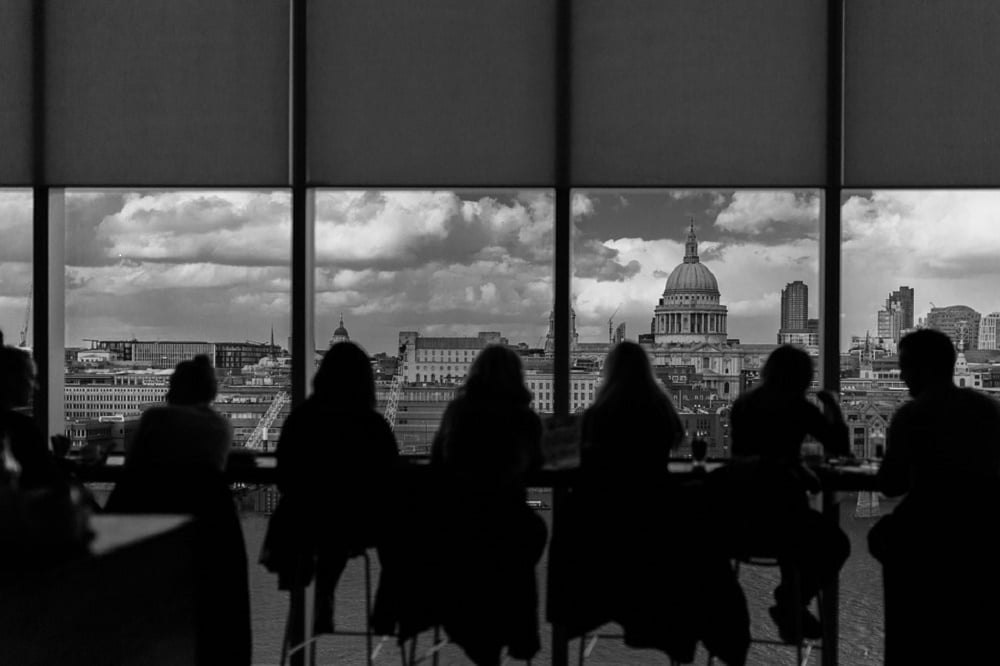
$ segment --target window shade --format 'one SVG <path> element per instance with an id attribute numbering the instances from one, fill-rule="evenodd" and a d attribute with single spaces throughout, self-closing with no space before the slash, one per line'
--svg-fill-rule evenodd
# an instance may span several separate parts
<path id="1" fill-rule="evenodd" d="M 826 132 L 826 3 L 791 0 L 641 0 L 618 4 L 603 0 L 576 0 L 573 18 L 573 108 L 572 177 L 576 185 L 611 186 L 641 185 L 772 186 L 816 186 L 824 184 Z"/>
<path id="2" fill-rule="evenodd" d="M 47 6 L 48 181 L 63 185 L 148 185 L 249 186 L 288 183 L 288 121 L 289 21 L 287 0 L 49 0 Z"/>
<path id="3" fill-rule="evenodd" d="M 993 0 L 866 0 L 848 2 L 845 24 L 845 181 L 850 186 L 1000 186 L 1000 38 L 1000 4 Z"/>
<path id="4" fill-rule="evenodd" d="M 310 181 L 316 185 L 381 186 L 447 186 L 550 185 L 554 177 L 555 110 L 555 5 L 553 0 L 315 0 L 309 4 L 308 112 Z"/>

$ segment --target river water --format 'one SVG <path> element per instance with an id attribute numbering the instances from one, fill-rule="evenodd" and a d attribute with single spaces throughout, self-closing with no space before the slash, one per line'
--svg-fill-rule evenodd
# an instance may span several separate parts
<path id="1" fill-rule="evenodd" d="M 852 555 L 841 573 L 839 662 L 845 665 L 882 663 L 884 627 L 881 568 L 868 554 L 865 535 L 875 519 L 854 517 L 854 495 L 845 495 L 841 508 L 841 524 L 851 539 Z M 242 521 L 250 564 L 250 587 L 253 622 L 254 664 L 278 664 L 288 606 L 287 593 L 277 591 L 277 578 L 262 568 L 257 561 L 268 517 L 260 512 L 243 512 Z M 742 567 L 740 578 L 748 600 L 752 625 L 751 630 L 754 637 L 777 638 L 766 609 L 772 602 L 770 594 L 777 581 L 777 572 L 772 568 Z M 363 570 L 360 558 L 348 564 L 337 590 L 336 620 L 338 628 L 363 630 L 364 613 Z M 664 654 L 654 651 L 633 650 L 614 639 L 600 639 L 594 646 L 585 663 L 637 666 L 666 663 Z M 364 664 L 365 637 L 325 636 L 318 641 L 317 664 Z M 794 649 L 772 646 L 752 646 L 747 663 L 763 665 L 794 662 Z M 375 664 L 400 664 L 399 652 L 392 639 L 386 639 Z M 445 666 L 469 663 L 459 648 L 448 645 L 440 651 L 440 663 Z M 543 652 L 533 663 L 544 664 L 549 662 L 549 625 L 542 623 Z M 538 568 L 540 589 L 543 596 L 540 608 L 544 608 L 545 557 Z M 570 650 L 570 663 L 576 663 L 579 641 L 573 641 Z M 820 652 L 813 652 L 809 664 L 819 664 Z M 704 664 L 707 656 L 699 651 L 695 663 Z M 893 503 L 882 501 L 883 514 L 891 509 Z M 542 510 L 541 515 L 550 522 L 551 512 Z M 429 636 L 425 636 L 420 649 L 429 646 Z M 551 504 L 543 493 L 534 496 Z M 377 581 L 377 558 L 372 558 Z M 617 633 L 613 625 L 603 631 Z"/>

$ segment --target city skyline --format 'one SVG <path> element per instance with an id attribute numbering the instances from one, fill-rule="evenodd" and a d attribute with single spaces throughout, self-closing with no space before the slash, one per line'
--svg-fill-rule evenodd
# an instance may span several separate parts
<path id="1" fill-rule="evenodd" d="M 419 330 L 428 335 L 469 335 L 481 330 L 499 330 L 512 341 L 536 346 L 545 331 L 552 302 L 552 198 L 544 192 L 337 192 L 317 193 L 316 343 L 325 347 L 342 311 L 352 336 L 372 352 L 392 352 L 399 330 Z M 67 194 L 66 344 L 83 347 L 83 338 L 266 340 L 272 326 L 280 343 L 288 339 L 290 226 L 287 192 L 73 192 Z M 694 222 L 703 261 L 718 278 L 722 299 L 730 311 L 729 335 L 747 342 L 772 341 L 780 323 L 780 291 L 798 279 L 810 286 L 809 314 L 818 315 L 818 195 L 814 192 L 649 191 L 577 192 L 574 198 L 573 299 L 581 340 L 605 340 L 609 316 L 617 309 L 615 324 L 625 322 L 631 339 L 646 331 L 668 272 L 681 260 L 687 224 Z M 914 320 L 927 315 L 931 305 L 967 305 L 984 314 L 1000 309 L 995 287 L 1000 274 L 994 258 L 1000 251 L 1000 236 L 992 222 L 1000 208 L 1000 193 L 944 191 L 855 192 L 844 196 L 842 347 L 853 336 L 875 331 L 886 294 L 904 284 L 915 289 Z M 0 193 L 0 229 L 10 241 L 0 253 L 0 321 L 8 341 L 17 341 L 30 287 L 30 195 L 9 190 Z"/>

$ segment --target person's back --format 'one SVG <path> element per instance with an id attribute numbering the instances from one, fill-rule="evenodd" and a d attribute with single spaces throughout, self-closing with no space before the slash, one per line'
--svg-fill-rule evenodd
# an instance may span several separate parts
<path id="1" fill-rule="evenodd" d="M 1000 404 L 992 397 L 954 386 L 953 371 L 956 355 L 952 341 L 941 332 L 923 329 L 905 336 L 899 343 L 899 369 L 914 399 L 899 408 L 890 423 L 886 454 L 879 471 L 878 488 L 888 496 L 904 496 L 892 513 L 883 517 L 868 533 L 869 550 L 883 565 L 886 611 L 886 664 L 988 662 L 996 649 L 989 640 L 1000 620 L 1000 572 L 996 566 L 1000 553 L 994 528 L 1000 518 Z"/>
<path id="2" fill-rule="evenodd" d="M 138 430 L 127 448 L 127 458 L 130 465 L 157 465 L 187 467 L 207 467 L 220 471 L 224 471 L 232 439 L 232 428 L 228 421 L 209 407 L 200 405 L 175 405 L 154 406 L 143 413 Z"/>
<path id="3" fill-rule="evenodd" d="M 512 658 L 530 659 L 540 648 L 535 567 L 543 551 L 547 533 L 545 523 L 525 504 L 527 476 L 541 465 L 541 422 L 529 407 L 531 396 L 524 385 L 523 370 L 517 353 L 496 344 L 482 350 L 472 365 L 465 383 L 447 408 L 432 447 L 432 470 L 445 491 L 435 512 L 437 538 L 432 545 L 439 560 L 449 563 L 440 570 L 442 623 L 451 640 L 461 646 L 473 663 L 496 663 L 504 646 Z"/>
<path id="4" fill-rule="evenodd" d="M 966 388 L 959 388 L 950 384 L 929 389 L 900 407 L 892 419 L 888 435 L 888 450 L 879 471 L 879 490 L 888 495 L 910 494 L 935 496 L 946 502 L 955 492 L 992 483 L 1000 483 L 1000 400 Z"/>

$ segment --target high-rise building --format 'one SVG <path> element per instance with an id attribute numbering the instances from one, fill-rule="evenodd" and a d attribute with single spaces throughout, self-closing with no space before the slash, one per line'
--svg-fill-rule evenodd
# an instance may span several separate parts
<path id="1" fill-rule="evenodd" d="M 808 286 L 801 281 L 795 281 L 787 284 L 781 293 L 781 311 L 780 328 L 784 330 L 806 330 L 808 319 Z"/>
<path id="2" fill-rule="evenodd" d="M 913 328 L 913 313 L 914 289 L 907 286 L 900 286 L 897 290 L 889 293 L 885 303 L 885 308 L 877 312 L 877 333 L 879 337 L 893 340 L 897 343 L 904 332 Z"/>
<path id="3" fill-rule="evenodd" d="M 926 322 L 927 327 L 943 332 L 951 338 L 956 347 L 963 349 L 978 349 L 981 318 L 981 314 L 964 304 L 944 307 L 933 307 L 927 317 Z"/>
<path id="4" fill-rule="evenodd" d="M 905 285 L 899 287 L 896 291 L 891 292 L 887 301 L 887 308 L 890 302 L 896 303 L 896 308 L 899 312 L 899 327 L 901 331 L 914 328 L 914 289 Z"/>
<path id="5" fill-rule="evenodd" d="M 978 349 L 987 350 L 995 350 L 1000 349 L 1000 341 L 997 336 L 998 323 L 1000 323 L 1000 312 L 992 312 L 982 317 L 979 329 L 978 345 Z"/>

